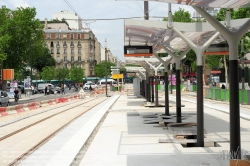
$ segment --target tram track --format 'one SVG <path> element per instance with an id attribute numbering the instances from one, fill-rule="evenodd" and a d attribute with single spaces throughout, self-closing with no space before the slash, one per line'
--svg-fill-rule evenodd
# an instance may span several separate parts
<path id="1" fill-rule="evenodd" d="M 87 109 L 85 105 L 84 107 L 85 109 L 82 111 L 78 111 L 81 113 L 78 113 L 64 122 L 63 124 L 52 132 L 50 134 L 50 132 L 43 138 L 27 149 L 25 149 L 25 152 L 21 154 L 9 163 L 7 164 L 10 166 L 16 165 L 27 155 L 32 153 L 42 145 L 52 138 L 53 136 L 66 127 L 71 123 L 84 114 L 107 99 L 108 98 L 102 99 L 98 98 L 96 98 L 92 100 L 89 100 L 86 102 L 79 104 L 76 105 L 70 108 L 65 109 L 59 112 L 42 119 L 31 124 L 21 128 L 15 131 L 0 138 L 0 143 L 4 141 L 8 141 L 8 138 L 16 137 L 14 136 L 18 134 L 18 133 L 21 134 L 26 130 L 28 130 L 30 128 L 40 124 L 40 126 L 42 122 L 47 122 L 45 121 L 54 118 L 75 108 L 83 105 L 87 103 L 90 104 L 92 103 L 90 102 L 97 102 L 93 106 L 89 106 Z M 98 99 L 100 100 L 98 101 L 97 99 Z M 17 138 L 19 137 L 17 136 L 16 136 Z"/>
<path id="2" fill-rule="evenodd" d="M 73 108 L 69 108 L 62 111 L 49 116 L 33 123 L 17 130 L 13 132 L 2 137 L 0 137 L 0 142 L 7 138 L 12 136 L 29 128 L 35 126 L 35 125 L 40 123 L 53 117 L 63 113 L 79 106 L 87 103 L 88 102 L 95 100 L 95 99 L 88 101 L 77 105 L 72 107 Z"/>

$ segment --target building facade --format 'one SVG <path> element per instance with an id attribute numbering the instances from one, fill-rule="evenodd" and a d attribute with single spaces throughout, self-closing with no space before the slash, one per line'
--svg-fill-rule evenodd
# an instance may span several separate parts
<path id="1" fill-rule="evenodd" d="M 100 44 L 95 36 L 91 30 L 69 30 L 70 28 L 64 25 L 62 26 L 61 23 L 48 23 L 45 21 L 44 39 L 45 39 L 47 46 L 50 51 L 51 55 L 55 58 L 57 67 L 71 68 L 75 66 L 81 67 L 85 69 L 85 76 L 95 76 L 94 69 L 95 65 L 100 62 L 101 58 L 100 48 Z M 61 26 L 57 29 L 54 28 L 59 26 L 58 24 Z M 66 27 L 62 29 L 61 27 Z"/>

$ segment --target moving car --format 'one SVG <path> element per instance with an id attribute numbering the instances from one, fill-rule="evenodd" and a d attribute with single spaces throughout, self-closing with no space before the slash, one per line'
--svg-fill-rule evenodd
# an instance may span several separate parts
<path id="1" fill-rule="evenodd" d="M 0 99 L 0 107 L 5 106 L 9 106 L 9 98 L 8 94 L 4 91 L 0 91 L 0 96 L 1 94 Z"/>
<path id="2" fill-rule="evenodd" d="M 38 84 L 38 92 L 44 93 L 45 87 L 48 86 L 49 86 L 52 91 L 54 89 L 54 85 L 53 85 L 49 83 L 40 83 L 42 84 Z"/>
<path id="3" fill-rule="evenodd" d="M 85 83 L 84 86 L 84 90 L 88 90 L 90 88 L 90 84 L 92 88 L 96 88 L 96 84 L 95 84 L 91 82 L 87 82 L 89 83 Z"/>

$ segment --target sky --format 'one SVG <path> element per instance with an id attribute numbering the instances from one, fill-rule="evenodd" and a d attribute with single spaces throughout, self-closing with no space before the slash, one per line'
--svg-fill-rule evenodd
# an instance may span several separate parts
<path id="1" fill-rule="evenodd" d="M 144 2 L 136 0 L 134 1 L 127 1 L 105 0 L 0 0 L 0 6 L 4 5 L 14 11 L 18 7 L 35 7 L 37 12 L 37 18 L 44 21 L 46 17 L 50 21 L 53 13 L 57 13 L 63 10 L 67 10 L 70 12 L 74 12 L 67 4 L 67 2 L 72 6 L 75 11 L 79 14 L 82 19 L 106 19 L 121 18 L 140 17 L 144 18 Z M 107 48 L 111 50 L 112 54 L 120 60 L 124 62 L 124 54 L 123 50 L 124 42 L 124 19 L 118 20 L 110 20 L 98 21 L 100 20 L 92 21 L 86 21 L 100 43 L 105 49 L 105 39 L 107 39 Z M 168 9 L 168 4 L 161 2 L 149 2 L 149 16 L 167 17 Z M 172 11 L 173 13 L 180 8 L 190 12 L 192 16 L 195 10 L 190 6 L 176 5 L 172 4 Z M 162 20 L 162 18 L 148 18 L 151 20 Z"/>

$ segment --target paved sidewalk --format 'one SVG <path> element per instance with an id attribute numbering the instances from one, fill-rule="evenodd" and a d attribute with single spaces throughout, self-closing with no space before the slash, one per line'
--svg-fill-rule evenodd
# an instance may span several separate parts
<path id="1" fill-rule="evenodd" d="M 188 148 L 183 146 L 179 143 L 158 143 L 159 139 L 173 139 L 173 135 L 171 131 L 167 129 L 164 129 L 155 124 L 143 124 L 144 120 L 143 115 L 159 113 L 164 113 L 164 107 L 156 108 L 152 108 L 144 107 L 145 99 L 131 96 L 122 95 L 109 111 L 108 115 L 81 162 L 80 165 L 97 166 L 136 166 L 140 165 L 145 166 L 172 166 L 176 165 L 183 166 L 197 166 L 208 165 L 219 166 L 230 165 L 227 159 L 230 146 L 229 141 L 217 143 L 217 147 L 193 147 Z M 204 127 L 206 131 L 205 138 L 225 138 L 229 140 L 229 114 L 218 111 L 222 108 L 213 103 L 213 108 L 204 107 Z M 249 140 L 250 134 L 249 121 L 241 118 L 241 132 L 242 150 L 250 151 L 250 145 Z M 182 104 L 186 105 L 182 109 L 182 114 L 193 114 L 182 122 L 196 122 L 196 106 L 195 99 L 191 102 L 184 99 L 183 97 Z M 170 114 L 175 114 L 176 108 L 175 106 L 170 106 Z M 175 104 L 175 97 L 170 95 L 170 102 Z M 206 100 L 203 104 L 209 104 Z"/>

